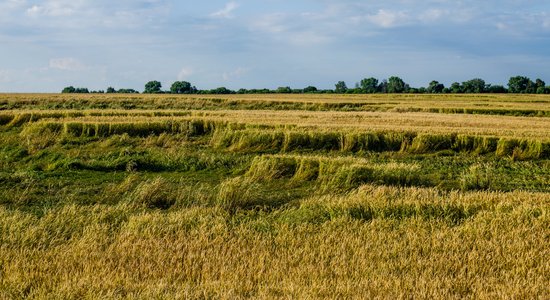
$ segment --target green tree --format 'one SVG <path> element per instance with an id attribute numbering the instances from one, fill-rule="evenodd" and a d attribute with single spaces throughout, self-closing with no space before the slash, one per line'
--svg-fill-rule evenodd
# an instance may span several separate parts
<path id="1" fill-rule="evenodd" d="M 335 86 L 335 93 L 346 93 L 348 90 L 346 83 L 343 81 L 339 81 Z"/>
<path id="2" fill-rule="evenodd" d="M 382 93 L 387 93 L 388 91 L 388 81 L 385 79 L 383 79 L 377 87 L 377 92 Z"/>
<path id="3" fill-rule="evenodd" d="M 534 83 L 528 78 L 524 76 L 516 76 L 510 78 L 508 84 L 510 94 L 511 93 L 528 93 L 531 86 L 534 86 Z"/>
<path id="4" fill-rule="evenodd" d="M 62 91 L 62 93 L 75 93 L 76 89 L 72 86 L 68 86 L 70 87 L 65 87 Z"/>
<path id="5" fill-rule="evenodd" d="M 116 90 L 112 87 L 108 87 L 106 91 L 106 93 L 116 93 Z"/>
<path id="6" fill-rule="evenodd" d="M 233 94 L 234 92 L 230 90 L 225 87 L 221 87 L 214 89 L 209 92 L 212 94 Z"/>
<path id="7" fill-rule="evenodd" d="M 393 76 L 388 79 L 387 88 L 387 92 L 390 93 L 402 93 L 407 91 L 409 87 L 408 86 L 402 79 L 396 76 Z"/>
<path id="8" fill-rule="evenodd" d="M 544 94 L 546 90 L 546 85 L 544 81 L 540 79 L 536 79 L 535 85 L 536 93 L 539 94 Z"/>
<path id="9" fill-rule="evenodd" d="M 150 82 L 146 83 L 144 93 L 149 94 L 161 93 L 162 92 L 161 90 L 162 86 L 160 82 L 158 81 L 148 81 Z"/>
<path id="10" fill-rule="evenodd" d="M 378 83 L 379 83 L 378 79 L 372 77 L 370 78 L 366 78 L 361 80 L 359 85 L 358 87 L 365 93 L 376 93 L 378 90 Z"/>
<path id="11" fill-rule="evenodd" d="M 120 89 L 116 92 L 118 93 L 125 94 L 139 94 L 139 92 L 133 89 Z"/>
<path id="12" fill-rule="evenodd" d="M 88 88 L 76 88 L 74 92 L 77 93 L 85 93 L 85 94 L 89 93 L 89 92 Z"/>
<path id="13" fill-rule="evenodd" d="M 170 91 L 173 94 L 191 94 L 196 92 L 196 88 L 186 81 L 177 81 L 172 84 Z"/>
<path id="14" fill-rule="evenodd" d="M 487 89 L 487 92 L 490 93 L 507 93 L 507 89 L 503 86 L 501 85 L 489 85 Z"/>
<path id="15" fill-rule="evenodd" d="M 291 88 L 287 86 L 288 87 L 278 87 L 276 91 L 276 93 L 287 94 L 288 94 L 292 93 L 292 89 Z"/>
<path id="16" fill-rule="evenodd" d="M 461 84 L 457 82 L 455 82 L 451 84 L 450 91 L 452 93 L 463 93 L 463 90 Z"/>
<path id="17" fill-rule="evenodd" d="M 435 81 L 430 82 L 429 87 L 428 85 L 427 92 L 430 93 L 442 93 L 445 88 L 445 86 L 437 81 L 433 80 Z"/>
<path id="18" fill-rule="evenodd" d="M 303 89 L 304 94 L 305 93 L 315 93 L 319 90 L 315 87 L 313 86 L 309 86 Z"/>
<path id="19" fill-rule="evenodd" d="M 475 78 L 464 82 L 462 84 L 462 89 L 464 93 L 484 93 L 486 90 L 486 84 L 484 80 L 479 78 Z"/>

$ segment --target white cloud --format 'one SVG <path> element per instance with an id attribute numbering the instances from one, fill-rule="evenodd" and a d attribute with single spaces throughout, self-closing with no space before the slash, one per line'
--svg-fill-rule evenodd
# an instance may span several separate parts
<path id="1" fill-rule="evenodd" d="M 277 33 L 281 33 L 286 31 L 290 28 L 284 24 L 290 24 L 288 16 L 285 14 L 277 13 L 275 14 L 264 15 L 257 19 L 251 24 L 250 28 L 253 30 L 261 30 L 267 32 L 276 34 Z"/>
<path id="2" fill-rule="evenodd" d="M 436 9 L 428 9 L 420 14 L 418 18 L 420 21 L 427 22 L 434 22 L 439 20 L 449 15 L 449 11 L 448 10 Z"/>
<path id="3" fill-rule="evenodd" d="M 56 69 L 68 71 L 76 71 L 81 70 L 86 68 L 86 66 L 78 60 L 73 58 L 53 58 L 55 59 L 50 59 L 49 63 L 49 67 L 53 69 Z"/>
<path id="4" fill-rule="evenodd" d="M 49 1 L 42 5 L 34 5 L 26 10 L 27 15 L 34 17 L 40 16 L 42 15 L 52 17 L 63 17 L 72 16 L 76 12 L 79 5 L 74 3 L 66 3 L 63 1 Z"/>
<path id="5" fill-rule="evenodd" d="M 224 8 L 218 11 L 213 13 L 210 15 L 211 17 L 222 18 L 233 18 L 233 16 L 232 12 L 239 7 L 239 6 L 240 5 L 235 2 L 230 2 L 226 4 Z"/>
<path id="6" fill-rule="evenodd" d="M 279 43 L 287 43 L 292 45 L 301 47 L 316 46 L 320 44 L 330 43 L 333 39 L 332 34 L 340 32 L 343 22 L 335 22 L 326 15 L 310 13 L 292 14 L 286 14 L 278 13 L 260 16 L 250 23 L 249 28 L 252 31 L 260 31 L 267 34 Z M 265 38 L 265 34 L 261 36 Z"/>
<path id="7" fill-rule="evenodd" d="M 372 23 L 380 27 L 385 28 L 390 28 L 402 25 L 408 21 L 409 17 L 406 13 L 402 12 L 396 12 L 383 9 L 380 9 L 376 14 L 367 16 L 366 19 Z"/>
<path id="8" fill-rule="evenodd" d="M 502 31 L 508 30 L 509 28 L 510 27 L 506 24 L 502 22 L 497 22 L 495 25 L 497 29 L 501 30 Z"/>
<path id="9" fill-rule="evenodd" d="M 332 41 L 331 37 L 322 34 L 318 32 L 312 31 L 304 31 L 300 32 L 297 32 L 288 36 L 288 40 L 293 44 L 299 46 L 306 46 L 317 45 L 331 42 Z"/>
<path id="10" fill-rule="evenodd" d="M 9 82 L 11 79 L 8 71 L 6 70 L 0 70 L 0 82 Z"/>
<path id="11" fill-rule="evenodd" d="M 540 14 L 541 20 L 542 18 L 541 23 L 542 27 L 546 29 L 550 29 L 550 14 L 545 12 Z"/>
<path id="12" fill-rule="evenodd" d="M 247 68 L 239 67 L 233 71 L 224 73 L 222 76 L 222 77 L 224 81 L 228 81 L 235 78 L 239 78 L 246 74 L 249 70 Z"/>
<path id="13" fill-rule="evenodd" d="M 177 77 L 177 78 L 179 81 L 186 80 L 192 75 L 194 74 L 194 72 L 192 68 L 189 68 L 185 67 L 183 68 L 182 68 Z"/>

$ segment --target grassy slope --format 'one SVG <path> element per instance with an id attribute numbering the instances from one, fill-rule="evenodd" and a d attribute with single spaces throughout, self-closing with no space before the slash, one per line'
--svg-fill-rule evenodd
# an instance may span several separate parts
<path id="1" fill-rule="evenodd" d="M 437 146 L 421 139 L 388 151 L 370 140 L 352 144 L 331 146 L 333 131 L 319 135 L 318 128 L 305 135 L 303 127 L 225 127 L 217 131 L 200 130 L 194 125 L 178 131 L 145 129 L 123 118 L 130 125 L 108 135 L 59 130 L 47 124 L 62 124 L 68 120 L 56 118 L 39 121 L 4 122 L 0 132 L 0 298 L 220 298 L 252 297 L 269 298 L 405 297 L 444 298 L 545 298 L 549 296 L 550 266 L 550 160 L 530 145 L 506 144 L 489 151 Z M 498 106 L 505 102 L 519 110 L 525 102 L 547 101 L 545 97 L 498 97 L 492 101 L 468 99 L 470 105 L 483 104 Z M 53 109 L 49 103 L 69 104 L 66 96 L 40 96 L 25 109 Z M 118 102 L 105 97 L 74 96 L 76 102 Z M 291 98 L 270 96 L 245 101 L 294 102 Z M 513 138 L 545 143 L 548 132 L 542 132 L 537 140 L 518 134 Z M 29 95 L 3 95 L 17 103 L 28 102 Z M 404 99 L 376 96 L 373 101 L 398 102 Z M 145 100 L 163 104 L 171 97 L 157 97 Z M 280 142 L 266 136 L 278 136 L 277 129 L 286 137 Z M 72 122 L 80 122 L 87 112 L 82 116 L 70 116 Z M 320 99 L 338 104 L 341 97 Z M 19 115 L 19 111 L 7 110 L 3 115 Z M 127 116 L 111 116 L 110 123 Z M 281 107 L 269 103 L 275 114 Z M 289 118 L 288 125 L 296 124 L 298 119 Z M 407 105 L 429 105 L 421 102 L 412 102 Z M 511 122 L 511 131 L 521 126 Z M 462 101 L 463 95 L 449 101 Z M 542 116 L 535 122 L 547 122 Z"/>

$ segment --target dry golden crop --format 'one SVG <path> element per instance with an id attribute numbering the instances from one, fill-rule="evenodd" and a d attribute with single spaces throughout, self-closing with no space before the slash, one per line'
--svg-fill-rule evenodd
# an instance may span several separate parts
<path id="1" fill-rule="evenodd" d="M 550 299 L 550 95 L 191 95 L 85 95 L 1 94 L 0 103 L 0 299 L 98 299 L 308 298 L 399 299 L 407 298 Z"/>

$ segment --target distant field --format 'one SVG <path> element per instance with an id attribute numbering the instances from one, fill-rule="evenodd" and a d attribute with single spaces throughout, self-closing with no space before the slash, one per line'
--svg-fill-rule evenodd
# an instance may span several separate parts
<path id="1" fill-rule="evenodd" d="M 190 95 L 88 95 L 0 94 L 0 298 L 411 298 L 550 298 L 550 96 L 538 95 Z"/>

